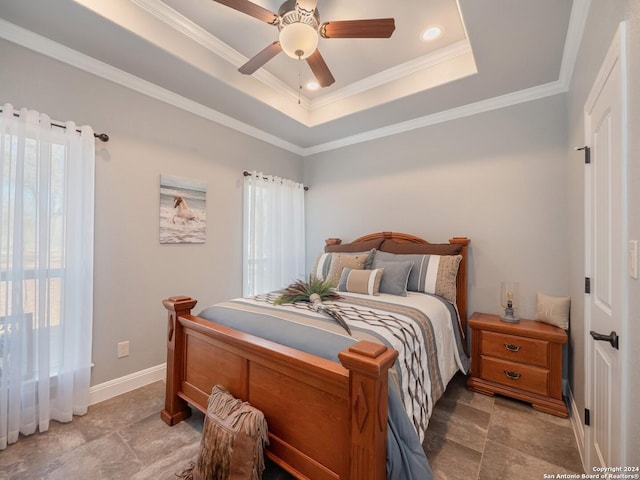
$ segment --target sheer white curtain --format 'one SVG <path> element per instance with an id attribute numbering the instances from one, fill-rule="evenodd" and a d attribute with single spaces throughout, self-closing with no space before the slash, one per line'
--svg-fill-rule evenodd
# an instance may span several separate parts
<path id="1" fill-rule="evenodd" d="M 244 178 L 244 215 L 243 296 L 250 296 L 286 287 L 294 281 L 305 276 L 304 199 L 304 186 L 293 181 L 264 175 L 254 171 Z"/>
<path id="2" fill-rule="evenodd" d="M 82 127 L 79 134 L 73 122 L 67 122 L 64 129 L 54 126 L 46 115 L 24 109 L 16 111 L 9 104 L 2 106 L 0 120 L 0 450 L 17 441 L 20 433 L 27 435 L 48 429 L 50 420 L 71 421 L 72 416 L 86 413 L 88 407 L 91 360 L 93 293 L 93 240 L 95 144 L 91 127 Z"/>

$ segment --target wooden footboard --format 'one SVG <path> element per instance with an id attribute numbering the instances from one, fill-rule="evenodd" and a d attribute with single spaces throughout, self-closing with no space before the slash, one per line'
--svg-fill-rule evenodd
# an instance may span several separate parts
<path id="1" fill-rule="evenodd" d="M 171 426 L 190 416 L 190 404 L 206 413 L 208 396 L 215 384 L 223 385 L 236 397 L 249 402 L 264 413 L 268 423 L 270 444 L 265 451 L 269 458 L 298 478 L 319 479 L 381 480 L 386 479 L 386 454 L 388 371 L 395 361 L 397 352 L 382 345 L 369 342 L 359 342 L 339 354 L 340 364 L 262 339 L 191 315 L 191 310 L 197 302 L 189 297 L 172 297 L 162 302 L 168 311 L 167 350 L 167 383 L 165 405 L 160 417 Z"/>

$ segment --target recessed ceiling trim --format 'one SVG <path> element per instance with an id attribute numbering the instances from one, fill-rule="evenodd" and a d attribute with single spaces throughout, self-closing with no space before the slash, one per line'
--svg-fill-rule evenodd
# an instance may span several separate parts
<path id="1" fill-rule="evenodd" d="M 132 3 L 143 9 L 171 27 L 185 35 L 237 67 L 243 65 L 248 59 L 234 49 L 230 47 L 215 36 L 206 31 L 199 26 L 159 0 L 128 0 Z"/>
<path id="2" fill-rule="evenodd" d="M 423 70 L 429 69 L 446 62 L 453 60 L 458 57 L 472 52 L 470 43 L 465 39 L 431 53 L 370 76 L 362 80 L 353 83 L 337 91 L 318 98 L 311 101 L 311 110 L 322 108 L 333 103 L 339 102 L 348 98 L 378 87 Z"/>
<path id="3" fill-rule="evenodd" d="M 377 129 L 307 148 L 296 145 L 225 115 L 156 85 L 21 27 L 0 19 L 0 37 L 6 40 L 98 76 L 155 99 L 202 117 L 303 157 L 344 147 L 476 114 L 567 92 L 577 56 L 577 52 L 589 12 L 591 0 L 574 0 L 563 56 L 560 78 L 554 82 L 448 110 L 416 119 Z"/>
<path id="4" fill-rule="evenodd" d="M 376 129 L 366 132 L 304 149 L 303 156 L 307 156 L 385 137 L 465 117 L 506 107 L 567 92 L 566 85 L 558 80 L 550 83 L 465 105 L 415 119 Z"/>
<path id="5" fill-rule="evenodd" d="M 160 0 L 128 0 L 132 3 L 145 10 L 170 27 L 175 29 L 221 58 L 227 61 L 236 67 L 244 65 L 249 59 L 231 47 L 215 36 L 164 3 Z M 261 68 L 251 76 L 276 91 L 284 93 L 291 101 L 298 102 L 298 91 L 294 89 L 267 71 Z M 300 107 L 310 110 L 310 100 L 306 97 L 301 97 Z M 247 94 L 256 97 L 250 91 L 242 90 Z M 238 90 L 238 85 L 226 83 Z"/>
<path id="6" fill-rule="evenodd" d="M 580 44 L 581 43 L 590 9 L 591 0 L 573 0 L 572 8 L 569 21 L 560 70 L 559 79 L 569 87 L 571 81 Z"/>
<path id="7" fill-rule="evenodd" d="M 341 89 L 321 96 L 311 100 L 279 79 L 261 67 L 251 77 L 277 92 L 284 92 L 289 100 L 300 101 L 299 108 L 305 110 L 305 115 L 292 117 L 310 128 L 335 118 L 321 121 L 313 120 L 313 111 L 345 100 L 386 84 L 390 84 L 422 70 L 427 70 L 435 66 L 472 52 L 468 38 L 443 48 L 424 56 L 375 74 Z M 160 0 L 128 0 L 150 13 L 163 22 L 236 67 L 243 65 L 248 59 L 211 33 L 184 16 Z M 239 88 L 237 84 L 225 83 L 263 102 L 262 98 L 247 89 Z M 343 109 L 342 117 L 375 105 L 366 105 L 355 109 Z M 415 92 L 398 88 L 396 98 L 400 98 Z M 464 23 L 458 2 L 458 10 L 464 28 Z M 291 117 L 290 112 L 279 109 L 283 113 Z M 353 101 L 353 105 L 362 103 Z"/>
<path id="8" fill-rule="evenodd" d="M 447 62 L 436 64 L 428 69 L 422 69 L 401 78 L 392 83 L 383 83 L 377 87 L 369 89 L 359 94 L 348 97 L 339 102 L 335 102 L 311 111 L 311 125 L 320 125 L 345 116 L 351 113 L 365 110 L 392 102 L 402 97 L 420 93 L 458 79 L 464 78 L 477 73 L 477 68 L 472 53 L 467 53 L 451 59 Z"/>
<path id="9" fill-rule="evenodd" d="M 100 77 L 150 97 L 217 123 L 301 156 L 304 152 L 303 148 L 233 118 L 211 108 L 184 97 L 150 82 L 65 46 L 0 18 L 0 37 L 11 42 Z"/>

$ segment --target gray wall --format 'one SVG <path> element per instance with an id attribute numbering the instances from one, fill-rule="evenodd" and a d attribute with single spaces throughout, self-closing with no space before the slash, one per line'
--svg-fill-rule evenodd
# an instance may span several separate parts
<path id="1" fill-rule="evenodd" d="M 567 295 L 568 276 L 569 232 L 567 226 L 566 167 L 566 107 L 564 94 L 452 121 L 306 158 L 304 162 L 304 182 L 311 188 L 307 194 L 307 260 L 310 265 L 328 237 L 339 237 L 348 242 L 363 234 L 386 230 L 414 233 L 433 242 L 446 242 L 452 236 L 470 237 L 470 313 L 474 311 L 496 313 L 500 312 L 499 287 L 501 280 L 520 281 L 521 314 L 530 318 L 534 315 L 537 290 L 553 295 Z"/>
<path id="2" fill-rule="evenodd" d="M 640 138 L 637 134 L 640 123 L 640 93 L 637 87 L 640 83 L 640 3 L 636 0 L 591 0 L 591 9 L 576 64 L 568 97 L 569 147 L 584 145 L 584 105 L 610 44 L 621 21 L 628 20 L 628 47 L 629 77 L 628 81 L 629 157 L 628 187 L 629 195 L 629 239 L 640 239 L 640 160 L 638 156 L 640 149 Z M 569 227 L 576 235 L 570 253 L 570 291 L 573 298 L 571 315 L 572 329 L 571 341 L 572 349 L 573 381 L 571 387 L 579 413 L 585 408 L 585 341 L 583 292 L 585 271 L 584 256 L 584 247 L 581 234 L 584 230 L 584 167 L 581 156 L 569 150 L 567 155 L 569 159 L 568 196 Z M 622 389 L 628 388 L 629 416 L 623 420 L 628 428 L 627 445 L 627 465 L 640 465 L 640 411 L 635 407 L 640 394 L 640 370 L 635 367 L 640 354 L 640 281 L 629 279 L 629 310 L 628 353 L 629 365 Z"/>
<path id="3" fill-rule="evenodd" d="M 95 249 L 94 296 L 93 385 L 161 364 L 166 361 L 166 314 L 159 300 L 173 295 L 186 294 L 199 299 L 198 308 L 220 300 L 241 295 L 242 241 L 242 169 L 255 169 L 301 181 L 302 165 L 297 156 L 51 59 L 0 40 L 0 103 L 10 102 L 17 107 L 29 107 L 47 113 L 54 119 L 92 125 L 96 131 L 106 132 L 112 137 L 109 143 L 96 142 Z M 201 245 L 159 245 L 159 177 L 161 173 L 201 179 L 207 182 L 207 241 Z M 116 343 L 130 340 L 130 357 L 116 359 Z"/>

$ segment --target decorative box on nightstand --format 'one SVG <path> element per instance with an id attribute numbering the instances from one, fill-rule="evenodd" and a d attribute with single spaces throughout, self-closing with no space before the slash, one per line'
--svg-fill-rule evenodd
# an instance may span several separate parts
<path id="1" fill-rule="evenodd" d="M 497 315 L 474 313 L 469 320 L 472 345 L 471 375 L 467 382 L 468 389 L 492 396 L 497 393 L 531 403 L 534 409 L 564 417 L 568 415 L 567 409 L 562 397 L 562 345 L 567 342 L 567 333 L 562 329 L 537 321 L 521 319 L 519 323 L 509 323 L 501 321 Z"/>

